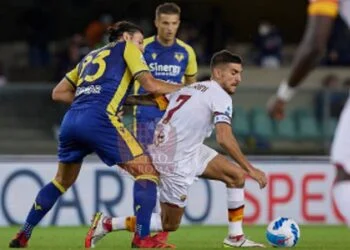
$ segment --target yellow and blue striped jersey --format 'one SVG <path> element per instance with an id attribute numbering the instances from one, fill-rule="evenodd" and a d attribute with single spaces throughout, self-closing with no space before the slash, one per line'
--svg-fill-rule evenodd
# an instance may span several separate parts
<path id="1" fill-rule="evenodd" d="M 123 104 L 127 96 L 131 90 L 133 79 L 138 73 L 145 71 L 150 71 L 140 50 L 131 42 L 115 42 L 93 51 L 88 54 L 73 70 L 66 74 L 66 78 L 76 89 L 75 98 L 72 104 L 71 108 L 91 108 L 104 109 L 110 114 L 115 114 Z"/>
<path id="2" fill-rule="evenodd" d="M 145 49 L 144 53 L 144 57 L 149 67 L 152 74 L 155 78 L 174 83 L 182 83 L 184 76 L 193 76 L 197 74 L 197 64 L 195 52 L 192 47 L 177 38 L 173 45 L 169 46 L 163 46 L 157 39 L 155 35 L 144 40 Z M 137 106 L 136 118 L 149 118 L 153 119 L 162 116 L 164 112 L 160 112 L 156 107 Z M 134 92 L 134 94 L 142 94 L 146 92 L 138 82 L 136 82 Z"/>

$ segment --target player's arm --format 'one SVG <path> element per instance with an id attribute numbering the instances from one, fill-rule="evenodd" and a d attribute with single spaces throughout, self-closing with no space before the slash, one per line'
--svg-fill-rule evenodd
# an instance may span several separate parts
<path id="1" fill-rule="evenodd" d="M 197 81 L 196 77 L 197 75 L 198 67 L 196 57 L 194 50 L 190 47 L 187 48 L 187 49 L 189 56 L 188 64 L 185 71 L 184 80 L 184 84 L 187 85 L 191 84 Z"/>
<path id="2" fill-rule="evenodd" d="M 319 1 L 315 0 L 309 5 L 307 25 L 301 42 L 294 57 L 290 74 L 286 80 L 282 81 L 278 90 L 276 97 L 271 100 L 269 104 L 269 111 L 272 117 L 279 119 L 283 118 L 284 114 L 285 104 L 292 98 L 295 93 L 295 88 L 301 84 L 303 80 L 318 63 L 323 55 L 327 45 L 338 9 L 338 5 L 337 1 Z"/>
<path id="3" fill-rule="evenodd" d="M 152 94 L 145 94 L 143 95 L 130 95 L 126 98 L 125 105 L 136 105 L 153 106 L 157 106 L 157 104 Z"/>
<path id="4" fill-rule="evenodd" d="M 216 139 L 218 143 L 239 165 L 242 168 L 246 171 L 248 175 L 258 182 L 261 188 L 265 187 L 267 182 L 265 174 L 260 170 L 252 166 L 242 152 L 236 139 L 232 132 L 232 128 L 228 121 L 224 117 L 222 122 L 218 122 L 215 124 L 216 134 Z M 228 122 L 223 121 L 226 120 Z"/>
<path id="5" fill-rule="evenodd" d="M 174 92 L 182 88 L 182 86 L 177 84 L 170 84 L 164 81 L 154 78 L 150 72 L 148 72 L 144 71 L 137 75 L 136 78 L 140 83 L 143 88 L 148 92 L 155 95 L 162 95 Z"/>
<path id="6" fill-rule="evenodd" d="M 154 106 L 158 107 L 161 111 L 166 110 L 166 109 L 168 105 L 168 99 L 164 96 L 155 96 L 152 94 L 146 94 L 142 95 L 131 95 L 126 98 L 125 105 L 139 105 L 150 106 Z"/>
<path id="7" fill-rule="evenodd" d="M 52 99 L 55 101 L 70 104 L 73 102 L 75 95 L 76 87 L 76 83 L 78 79 L 78 66 L 77 66 L 64 77 L 55 87 L 52 92 Z"/>
<path id="8" fill-rule="evenodd" d="M 134 44 L 130 42 L 126 42 L 126 46 L 124 52 L 124 58 L 126 62 L 128 67 L 132 74 L 135 80 L 138 80 L 143 88 L 148 92 L 156 95 L 160 95 L 170 93 L 178 90 L 183 86 L 170 84 L 164 81 L 156 79 L 152 76 L 146 63 L 140 50 Z"/>

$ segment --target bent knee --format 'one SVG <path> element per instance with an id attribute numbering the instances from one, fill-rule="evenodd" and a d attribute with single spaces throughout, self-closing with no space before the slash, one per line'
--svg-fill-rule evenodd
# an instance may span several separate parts
<path id="1" fill-rule="evenodd" d="M 243 188 L 245 184 L 245 172 L 243 170 L 239 170 L 235 175 L 236 176 L 230 176 L 226 179 L 225 183 L 227 187 Z"/>

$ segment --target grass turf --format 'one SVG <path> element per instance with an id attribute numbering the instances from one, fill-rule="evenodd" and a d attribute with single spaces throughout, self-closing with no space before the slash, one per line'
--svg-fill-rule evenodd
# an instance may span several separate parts
<path id="1" fill-rule="evenodd" d="M 350 230 L 344 226 L 301 226 L 301 238 L 296 247 L 298 249 L 303 249 L 314 250 L 318 249 L 329 250 L 350 250 Z M 35 229 L 34 233 L 29 245 L 30 249 L 46 250 L 51 249 L 84 249 L 84 238 L 87 231 L 87 227 L 47 227 L 45 228 L 39 228 Z M 221 226 L 184 226 L 176 232 L 171 234 L 169 242 L 174 244 L 181 249 L 218 249 L 222 248 L 222 241 L 226 234 L 227 227 Z M 115 232 L 106 236 L 96 247 L 96 249 L 130 249 L 131 234 L 126 232 Z M 265 236 L 265 226 L 245 226 L 245 233 L 250 239 L 264 243 L 270 250 L 275 248 L 268 246 Z M 16 227 L 2 227 L 0 230 L 0 249 L 2 250 L 8 247 L 9 240 L 14 236 L 18 228 Z"/>

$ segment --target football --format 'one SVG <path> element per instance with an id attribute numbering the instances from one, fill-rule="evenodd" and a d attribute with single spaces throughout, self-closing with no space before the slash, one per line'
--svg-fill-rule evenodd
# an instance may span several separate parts
<path id="1" fill-rule="evenodd" d="M 267 228 L 266 236 L 269 243 L 270 244 L 275 247 L 291 247 L 295 246 L 300 238 L 300 230 L 298 224 L 293 220 L 289 218 L 284 217 L 280 217 L 270 222 L 270 223 Z"/>

